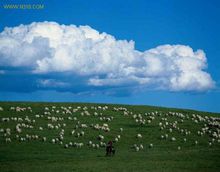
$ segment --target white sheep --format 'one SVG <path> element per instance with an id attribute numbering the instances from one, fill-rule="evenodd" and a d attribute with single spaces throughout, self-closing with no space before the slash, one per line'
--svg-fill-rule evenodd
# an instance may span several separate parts
<path id="1" fill-rule="evenodd" d="M 44 137 L 42 139 L 44 143 L 46 141 L 46 137 Z"/>
<path id="2" fill-rule="evenodd" d="M 69 142 L 69 145 L 70 147 L 74 145 L 73 144 L 72 142 Z"/>
<path id="3" fill-rule="evenodd" d="M 83 132 L 82 130 L 80 133 L 80 136 L 84 136 L 85 134 L 84 130 Z"/>
<path id="4" fill-rule="evenodd" d="M 71 135 L 74 135 L 75 131 L 76 130 L 72 130 L 71 133 Z"/>
<path id="5" fill-rule="evenodd" d="M 176 139 L 177 138 L 173 137 L 172 136 L 171 141 L 176 141 Z"/>
<path id="6" fill-rule="evenodd" d="M 142 135 L 140 133 L 136 135 L 136 138 L 142 138 Z"/>
<path id="7" fill-rule="evenodd" d="M 93 143 L 92 146 L 94 149 L 96 146 L 96 144 Z"/>
<path id="8" fill-rule="evenodd" d="M 141 143 L 140 145 L 140 149 L 143 149 L 144 147 Z"/>
<path id="9" fill-rule="evenodd" d="M 104 140 L 104 136 L 100 135 L 98 136 L 98 140 Z"/>
<path id="10" fill-rule="evenodd" d="M 141 149 L 137 146 L 136 145 L 135 149 L 137 152 Z"/>
<path id="11" fill-rule="evenodd" d="M 55 139 L 53 139 L 51 140 L 52 144 L 55 144 L 56 140 L 55 142 Z"/>
<path id="12" fill-rule="evenodd" d="M 88 144 L 90 147 L 92 145 L 92 141 L 89 141 Z"/>
<path id="13" fill-rule="evenodd" d="M 170 127 L 169 132 L 172 133 L 172 128 L 171 129 Z"/>
<path id="14" fill-rule="evenodd" d="M 5 139 L 6 143 L 7 143 L 11 142 L 11 138 L 7 138 Z"/>

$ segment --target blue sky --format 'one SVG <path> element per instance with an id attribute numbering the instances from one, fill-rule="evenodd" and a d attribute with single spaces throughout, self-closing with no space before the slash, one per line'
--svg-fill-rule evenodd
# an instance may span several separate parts
<path id="1" fill-rule="evenodd" d="M 131 65 L 129 59 L 124 59 L 123 52 L 121 56 L 116 53 L 123 48 L 125 52 L 133 57 L 149 59 L 151 52 L 147 51 L 152 48 L 158 55 L 152 59 L 164 58 L 161 64 L 168 64 L 162 72 L 167 74 L 167 78 L 172 78 L 174 73 L 178 74 L 179 68 L 173 71 L 166 72 L 170 65 L 176 65 L 175 61 L 170 60 L 170 56 L 165 56 L 161 52 L 167 51 L 167 47 L 155 48 L 166 44 L 170 45 L 169 49 L 175 49 L 175 59 L 179 58 L 180 54 L 179 50 L 192 54 L 192 58 L 197 58 L 197 50 L 200 49 L 205 52 L 207 62 L 199 61 L 195 66 L 194 61 L 189 61 L 188 64 L 197 69 L 197 65 L 207 65 L 207 68 L 199 68 L 198 73 L 204 71 L 210 75 L 211 79 L 206 77 L 206 75 L 195 75 L 197 78 L 195 82 L 191 80 L 185 85 L 181 83 L 177 85 L 167 84 L 167 80 L 160 74 L 150 71 L 144 76 L 146 80 L 150 77 L 150 81 L 143 80 L 141 72 L 135 73 L 133 77 L 125 76 L 120 73 L 114 73 L 114 80 L 108 74 L 115 70 L 110 64 L 114 61 L 108 60 L 108 64 L 105 64 L 107 69 L 95 70 L 88 61 L 82 61 L 83 65 L 89 68 L 86 72 L 80 68 L 70 66 L 71 70 L 67 71 L 67 67 L 57 69 L 57 66 L 48 65 L 34 69 L 31 65 L 34 61 L 20 65 L 17 61 L 29 57 L 27 56 L 19 56 L 19 50 L 17 53 L 19 57 L 15 57 L 8 52 L 0 52 L 0 70 L 2 73 L 0 76 L 0 100 L 57 101 L 124 103 L 129 104 L 145 104 L 159 106 L 186 108 L 208 111 L 220 112 L 220 95 L 219 88 L 220 74 L 219 70 L 220 66 L 220 52 L 218 49 L 220 45 L 220 10 L 219 12 L 220 3 L 218 0 L 214 1 L 199 0 L 169 1 L 164 0 L 156 1 L 134 1 L 130 0 L 122 1 L 105 1 L 105 3 L 97 0 L 89 1 L 68 0 L 64 1 L 52 0 L 37 1 L 25 0 L 21 1 L 13 0 L 13 4 L 27 3 L 28 4 L 35 4 L 39 3 L 44 4 L 45 8 L 41 10 L 4 9 L 2 5 L 7 4 L 8 0 L 2 0 L 0 11 L 1 16 L 0 29 L 2 33 L 5 27 L 14 27 L 23 24 L 29 28 L 30 23 L 37 22 L 33 27 L 38 27 L 38 22 L 51 21 L 56 22 L 56 27 L 61 27 L 61 23 L 67 26 L 76 24 L 77 32 L 85 29 L 89 32 L 93 29 L 100 33 L 104 32 L 114 37 L 113 57 L 118 56 L 114 62 L 116 67 L 124 61 L 136 70 L 138 70 L 138 66 L 145 67 L 135 61 Z M 38 55 L 51 55 L 49 51 L 51 49 L 46 39 L 37 38 L 31 45 L 28 44 L 16 45 L 24 51 L 26 46 L 39 50 Z M 147 60 L 146 65 L 146 69 L 154 69 L 151 65 L 152 61 Z M 128 42 L 131 40 L 135 42 L 134 49 L 130 48 L 133 44 Z M 90 28 L 80 28 L 79 25 L 88 25 Z M 88 55 L 90 51 L 86 48 L 83 53 Z M 89 44 L 80 38 L 81 44 Z M 7 33 L 7 39 L 12 37 L 11 33 Z M 99 56 L 94 55 L 94 58 L 99 62 Z M 88 45 L 97 48 L 93 42 Z M 101 62 L 105 61 L 106 57 L 102 56 Z M 32 70 L 38 70 L 38 73 L 33 74 Z M 210 84 L 211 81 L 215 82 L 215 87 Z M 48 23 L 44 23 L 42 27 L 47 27 Z M 101 47 L 105 48 L 105 44 L 100 43 Z M 74 53 L 76 49 L 67 50 Z M 128 40 L 122 43 L 117 40 Z M 188 50 L 184 45 L 192 48 Z M 79 59 L 86 58 L 80 55 Z M 95 72 L 91 77 L 89 73 Z M 162 78 L 163 82 L 156 80 Z M 100 49 L 96 49 L 100 54 Z M 7 58 L 11 58 L 6 63 Z M 107 42 L 111 40 L 106 38 Z M 96 69 L 101 66 L 95 66 Z M 78 69 L 79 73 L 74 70 Z M 173 45 L 181 45 L 178 47 Z M 124 60 L 116 60 L 120 58 Z"/>

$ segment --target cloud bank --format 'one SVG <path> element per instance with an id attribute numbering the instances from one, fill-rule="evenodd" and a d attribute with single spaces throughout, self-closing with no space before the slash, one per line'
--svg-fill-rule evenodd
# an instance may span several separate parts
<path id="1" fill-rule="evenodd" d="M 206 56 L 203 50 L 198 50 L 194 51 L 191 47 L 183 45 L 163 45 L 144 51 L 140 51 L 136 50 L 134 41 L 120 40 L 116 40 L 115 37 L 106 33 L 100 33 L 88 26 L 62 25 L 55 22 L 34 22 L 28 25 L 20 25 L 16 27 L 6 27 L 0 34 L 0 58 L 1 76 L 6 75 L 4 79 L 7 80 L 7 75 L 12 75 L 16 76 L 19 74 L 11 71 L 21 71 L 20 75 L 27 75 L 32 79 L 31 83 L 35 89 L 56 89 L 61 88 L 63 91 L 66 88 L 73 90 L 75 89 L 79 92 L 97 89 L 120 88 L 126 87 L 133 88 L 141 87 L 159 90 L 180 91 L 204 91 L 212 89 L 215 85 L 209 73 L 205 71 L 207 68 L 207 61 Z"/>

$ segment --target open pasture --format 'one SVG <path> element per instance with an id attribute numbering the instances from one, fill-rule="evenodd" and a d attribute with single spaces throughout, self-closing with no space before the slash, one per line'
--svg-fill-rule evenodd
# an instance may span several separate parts
<path id="1" fill-rule="evenodd" d="M 168 171 L 220 171 L 220 114 L 178 109 L 165 108 L 146 106 L 115 105 L 111 104 L 64 103 L 55 103 L 1 102 L 0 105 L 0 172 L 13 171 L 54 171 L 95 171 Z M 111 139 L 116 150 L 115 156 L 105 156 L 105 150 L 106 144 Z"/>

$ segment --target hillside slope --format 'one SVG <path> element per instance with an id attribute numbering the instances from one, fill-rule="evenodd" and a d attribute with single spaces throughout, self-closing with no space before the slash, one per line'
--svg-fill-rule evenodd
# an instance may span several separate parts
<path id="1" fill-rule="evenodd" d="M 220 171 L 220 114 L 187 110 L 165 108 L 146 106 L 138 106 L 103 104 L 71 103 L 54 103 L 0 102 L 0 172 L 11 171 L 54 171 L 117 171 L 201 171 Z M 105 150 L 106 144 L 110 140 L 112 140 L 117 153 L 113 156 L 105 156 Z"/>

